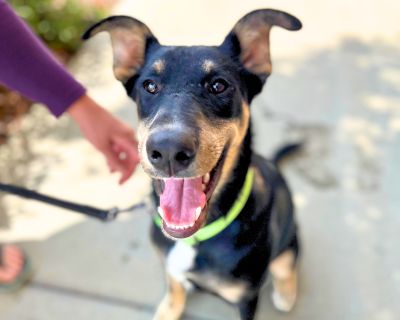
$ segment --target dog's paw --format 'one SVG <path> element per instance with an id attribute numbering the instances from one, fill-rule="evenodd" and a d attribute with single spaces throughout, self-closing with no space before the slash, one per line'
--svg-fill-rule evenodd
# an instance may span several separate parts
<path id="1" fill-rule="evenodd" d="M 273 287 L 272 296 L 272 300 L 275 307 L 278 311 L 288 312 L 292 310 L 295 304 L 297 296 L 298 286 L 298 282 L 297 271 L 295 263 L 295 257 L 293 251 L 288 250 L 283 253 L 272 261 L 269 267 L 272 277 L 272 283 Z"/>
<path id="2" fill-rule="evenodd" d="M 156 312 L 153 318 L 153 320 L 177 320 L 181 319 L 181 316 L 183 312 L 183 305 L 181 305 L 171 300 L 171 296 L 166 295 L 163 300 L 158 307 Z"/>
<path id="3" fill-rule="evenodd" d="M 276 309 L 283 312 L 288 312 L 292 310 L 295 304 L 297 296 L 296 294 L 282 296 L 279 292 L 275 291 L 273 291 L 271 296 L 272 300 L 273 303 Z"/>
<path id="4" fill-rule="evenodd" d="M 153 320 L 177 320 L 181 319 L 179 315 L 178 318 L 176 315 L 166 312 L 157 312 L 153 318 Z"/>
<path id="5" fill-rule="evenodd" d="M 154 314 L 153 320 L 179 320 L 179 318 L 174 315 L 171 309 L 166 306 L 162 304 L 158 307 L 158 308 L 155 315 Z"/>

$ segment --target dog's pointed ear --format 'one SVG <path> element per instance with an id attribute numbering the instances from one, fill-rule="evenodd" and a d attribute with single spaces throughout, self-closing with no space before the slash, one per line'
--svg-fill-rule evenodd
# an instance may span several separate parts
<path id="1" fill-rule="evenodd" d="M 113 54 L 114 58 L 113 67 L 114 74 L 116 78 L 125 84 L 143 65 L 147 48 L 151 45 L 158 44 L 157 40 L 146 25 L 140 21 L 128 16 L 113 16 L 102 20 L 91 27 L 83 34 L 82 39 L 86 40 L 98 33 L 106 30 L 110 34 L 113 50 Z"/>
<path id="2" fill-rule="evenodd" d="M 299 30 L 302 26 L 300 21 L 295 17 L 285 12 L 271 9 L 262 9 L 251 12 L 240 19 L 225 39 L 220 48 L 221 50 L 235 58 L 239 58 L 239 60 L 246 70 L 260 78 L 263 84 L 272 71 L 269 39 L 270 35 L 270 31 L 273 26 L 279 26 L 288 30 Z"/>

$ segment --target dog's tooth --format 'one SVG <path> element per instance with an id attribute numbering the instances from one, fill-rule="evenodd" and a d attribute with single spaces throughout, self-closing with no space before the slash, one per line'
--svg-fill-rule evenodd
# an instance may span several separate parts
<path id="1" fill-rule="evenodd" d="M 169 224 L 167 221 L 166 223 L 167 227 L 171 229 L 178 230 L 183 230 L 188 229 L 194 226 L 195 222 L 194 222 L 189 225 L 190 224 L 186 225 L 177 225 Z M 201 209 L 200 210 L 201 212 Z"/>
<path id="2" fill-rule="evenodd" d="M 198 207 L 195 212 L 196 216 L 196 221 L 198 219 L 201 213 L 201 209 L 202 211 L 201 207 Z"/>
<path id="3" fill-rule="evenodd" d="M 203 176 L 203 182 L 204 184 L 208 184 L 210 180 L 210 175 L 208 172 L 207 174 Z"/>
<path id="4" fill-rule="evenodd" d="M 164 219 L 164 210 L 159 206 L 157 209 L 158 212 L 161 218 Z"/>

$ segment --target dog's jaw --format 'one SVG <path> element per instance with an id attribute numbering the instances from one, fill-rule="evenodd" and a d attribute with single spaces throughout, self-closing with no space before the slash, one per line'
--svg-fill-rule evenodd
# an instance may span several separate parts
<path id="1" fill-rule="evenodd" d="M 171 238 L 186 238 L 193 235 L 206 223 L 213 219 L 216 213 L 208 211 L 213 207 L 213 203 L 219 198 L 220 194 L 224 187 L 229 182 L 241 152 L 243 140 L 249 128 L 250 113 L 248 104 L 242 100 L 242 117 L 229 124 L 225 124 L 222 136 L 225 141 L 216 139 L 218 131 L 216 127 L 210 125 L 210 123 L 202 122 L 206 130 L 202 130 L 201 139 L 203 143 L 207 140 L 206 145 L 212 146 L 217 141 L 222 147 L 218 156 L 214 153 L 212 157 L 217 159 L 210 170 L 204 167 L 211 164 L 205 161 L 206 157 L 203 156 L 204 160 L 200 162 L 197 171 L 200 174 L 186 177 L 186 179 L 192 179 L 198 177 L 202 178 L 203 185 L 202 186 L 206 199 L 205 203 L 199 201 L 199 206 L 196 207 L 192 206 L 191 212 L 186 212 L 182 213 L 179 204 L 174 204 L 170 206 L 165 206 L 163 196 L 166 179 L 163 177 L 154 177 L 153 170 L 145 171 L 149 174 L 153 176 L 154 186 L 157 193 L 160 197 L 160 205 L 158 212 L 162 219 L 162 228 L 165 235 Z M 176 202 L 184 202 L 184 199 L 177 197 L 175 192 Z M 211 151 L 213 148 L 204 148 L 203 151 Z M 171 186 L 181 187 L 177 182 Z M 178 208 L 174 213 L 170 208 Z M 185 219 L 181 219 L 180 215 L 185 215 Z"/>
<path id="2" fill-rule="evenodd" d="M 167 185 L 171 183 L 165 179 L 154 179 L 154 186 L 157 193 L 160 197 L 160 207 L 158 208 L 158 212 L 161 217 L 163 222 L 162 224 L 164 233 L 168 236 L 174 238 L 186 238 L 196 233 L 204 224 L 207 220 L 209 204 L 212 200 L 214 196 L 214 192 L 220 180 L 221 175 L 226 157 L 226 149 L 224 149 L 215 167 L 208 173 L 198 178 L 186 178 L 186 182 L 190 184 L 190 180 L 199 179 L 201 180 L 202 195 L 205 199 L 201 203 L 191 214 L 185 213 L 189 218 L 189 222 L 188 220 L 181 222 L 178 216 L 178 224 L 176 217 L 172 216 L 178 212 L 170 213 L 165 202 L 169 202 L 163 198 L 167 197 L 165 189 L 166 184 Z M 184 179 L 180 179 L 177 183 L 183 184 L 185 183 Z"/>

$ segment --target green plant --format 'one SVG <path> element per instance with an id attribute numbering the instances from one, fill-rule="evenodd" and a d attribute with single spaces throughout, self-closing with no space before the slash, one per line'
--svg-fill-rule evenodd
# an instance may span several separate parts
<path id="1" fill-rule="evenodd" d="M 73 0 L 11 0 L 10 3 L 20 17 L 21 16 L 52 50 L 59 53 L 63 52 L 69 55 L 74 54 L 81 44 L 80 36 L 89 25 L 104 17 L 107 13 L 104 7 L 94 5 L 82 4 L 83 1 Z"/>
<path id="2" fill-rule="evenodd" d="M 113 4 L 113 0 L 8 0 L 16 12 L 28 23 L 35 33 L 41 37 L 46 44 L 56 55 L 61 61 L 66 62 L 70 56 L 76 52 L 81 43 L 80 37 L 86 28 L 107 15 L 107 8 Z M 5 143 L 10 133 L 13 123 L 24 115 L 29 112 L 31 102 L 18 93 L 0 86 L 0 145 Z"/>

